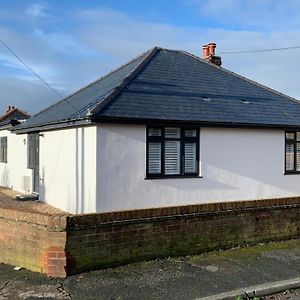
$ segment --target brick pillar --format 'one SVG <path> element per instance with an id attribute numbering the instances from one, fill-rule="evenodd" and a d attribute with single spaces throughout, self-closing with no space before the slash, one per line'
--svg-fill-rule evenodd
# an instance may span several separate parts
<path id="1" fill-rule="evenodd" d="M 55 277 L 67 277 L 67 254 L 65 250 L 66 244 L 66 232 L 48 232 L 49 237 L 47 243 L 48 243 L 48 247 L 45 252 L 44 259 L 44 271 L 48 276 Z"/>

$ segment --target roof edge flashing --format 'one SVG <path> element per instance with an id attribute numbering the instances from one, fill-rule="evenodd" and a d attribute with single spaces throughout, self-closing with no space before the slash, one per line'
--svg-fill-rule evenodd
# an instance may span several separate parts
<path id="1" fill-rule="evenodd" d="M 76 126 L 90 125 L 93 123 L 90 117 L 84 117 L 86 118 L 75 119 L 71 119 L 54 122 L 50 122 L 42 124 L 43 125 L 34 126 L 22 127 L 18 128 L 18 126 L 15 127 L 10 130 L 18 134 L 21 133 L 26 133 L 36 131 L 42 131 L 49 127 L 54 128 L 61 128 Z"/>

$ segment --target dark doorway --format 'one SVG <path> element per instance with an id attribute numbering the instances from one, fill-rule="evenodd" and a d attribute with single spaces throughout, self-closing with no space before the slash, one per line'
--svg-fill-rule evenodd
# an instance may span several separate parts
<path id="1" fill-rule="evenodd" d="M 39 133 L 31 133 L 29 134 L 28 135 L 28 168 L 33 169 L 33 192 L 38 194 L 39 192 L 39 182 L 40 184 L 39 175 Z"/>

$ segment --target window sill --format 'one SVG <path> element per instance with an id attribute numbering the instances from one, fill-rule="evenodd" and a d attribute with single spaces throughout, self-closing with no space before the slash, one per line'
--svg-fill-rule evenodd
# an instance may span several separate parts
<path id="1" fill-rule="evenodd" d="M 285 172 L 284 175 L 300 175 L 300 171 L 296 171 L 294 172 Z"/>
<path id="2" fill-rule="evenodd" d="M 145 177 L 145 180 L 150 180 L 155 179 L 153 180 L 160 179 L 188 179 L 195 178 L 193 179 L 198 178 L 203 178 L 203 176 L 195 175 L 183 175 L 185 176 L 179 175 L 168 175 L 164 176 L 149 176 Z"/>

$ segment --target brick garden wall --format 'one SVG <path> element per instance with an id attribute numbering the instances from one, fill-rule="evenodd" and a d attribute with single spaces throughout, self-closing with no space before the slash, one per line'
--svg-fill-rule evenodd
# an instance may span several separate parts
<path id="1" fill-rule="evenodd" d="M 300 236 L 300 198 L 282 198 L 276 199 L 207 204 L 140 210 L 81 215 L 57 216 L 30 215 L 0 211 L 0 261 L 10 264 L 23 266 L 31 270 L 45 273 L 51 276 L 63 276 L 97 268 L 112 266 L 147 259 L 162 257 L 195 254 L 215 249 L 226 248 L 234 246 L 265 241 L 286 239 Z"/>
<path id="2" fill-rule="evenodd" d="M 46 214 L 21 211 L 10 209 L 6 209 L 0 208 L 0 262 L 11 265 L 24 267 L 33 271 L 45 273 L 57 277 L 66 277 L 66 254 L 65 250 L 66 240 L 66 216 L 50 216 Z"/>
<path id="3" fill-rule="evenodd" d="M 69 264 L 68 273 L 74 273 L 95 268 L 111 266 L 136 261 L 161 257 L 176 256 L 201 253 L 206 251 L 251 243 L 274 240 L 286 239 L 298 236 L 300 232 L 300 198 L 284 198 L 278 199 L 207 204 L 187 206 L 97 214 L 70 216 L 68 220 L 67 244 Z"/>

